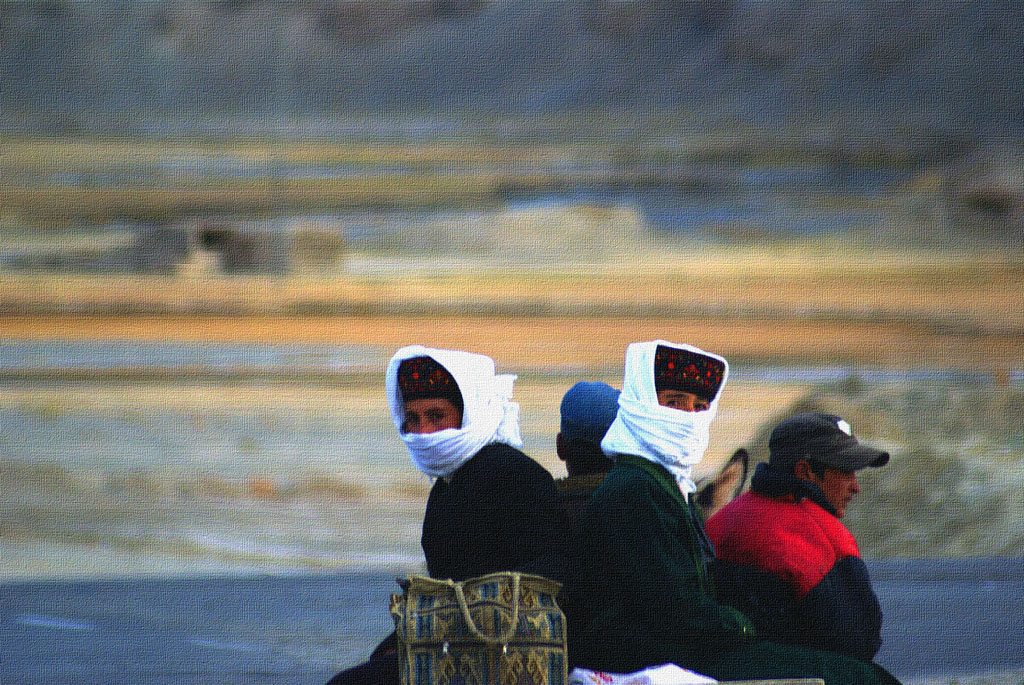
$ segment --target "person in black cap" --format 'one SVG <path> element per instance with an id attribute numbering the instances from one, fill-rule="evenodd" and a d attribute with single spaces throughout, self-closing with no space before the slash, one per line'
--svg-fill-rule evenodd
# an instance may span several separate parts
<path id="1" fill-rule="evenodd" d="M 769 441 L 770 460 L 757 466 L 748 492 L 726 505 L 708 520 L 706 529 L 716 549 L 715 576 L 721 599 L 751 617 L 759 633 L 773 640 L 843 653 L 870 662 L 879 650 L 882 613 L 853 535 L 839 520 L 860 488 L 855 474 L 862 468 L 884 466 L 891 458 L 887 452 L 866 446 L 856 439 L 848 422 L 838 416 L 824 413 L 802 413 L 783 420 L 774 428 Z"/>

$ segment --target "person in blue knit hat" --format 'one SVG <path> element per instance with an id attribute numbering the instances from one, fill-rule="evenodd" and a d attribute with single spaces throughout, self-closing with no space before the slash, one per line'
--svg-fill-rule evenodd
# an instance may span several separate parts
<path id="1" fill-rule="evenodd" d="M 604 383 L 582 381 L 575 384 L 563 397 L 560 407 L 560 431 L 556 438 L 556 450 L 559 458 L 566 463 L 567 476 L 556 481 L 560 499 L 566 511 L 571 528 L 575 530 L 591 494 L 600 484 L 614 463 L 602 451 L 600 443 L 617 415 L 619 391 Z"/>
<path id="2" fill-rule="evenodd" d="M 576 546 L 580 537 L 584 512 L 592 493 L 596 490 L 615 463 L 601 450 L 601 442 L 617 415 L 620 391 L 604 383 L 581 381 L 572 386 L 564 395 L 560 405 L 560 430 L 556 438 L 556 450 L 559 458 L 565 462 L 568 476 L 555 480 L 559 501 L 565 513 L 570 534 L 566 541 L 566 548 L 570 564 L 577 556 Z M 569 587 L 574 569 L 570 567 L 568 582 L 557 600 L 566 615 L 574 613 Z"/>

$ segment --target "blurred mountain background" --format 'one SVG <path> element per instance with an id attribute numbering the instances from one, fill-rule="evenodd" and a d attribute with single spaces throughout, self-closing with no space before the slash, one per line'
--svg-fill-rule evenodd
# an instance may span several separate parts
<path id="1" fill-rule="evenodd" d="M 301 120 L 307 132 L 333 119 L 386 121 L 389 117 L 606 111 L 628 111 L 636 121 L 661 110 L 700 125 L 741 124 L 770 129 L 841 129 L 851 136 L 908 136 L 947 143 L 1021 135 L 1024 123 L 1024 7 L 1012 0 L 846 0 L 299 0 L 291 3 L 267 0 L 5 0 L 0 3 L 0 121 L 7 131 L 61 132 L 118 130 L 161 122 L 195 124 L 219 115 L 266 126 Z"/>
<path id="2" fill-rule="evenodd" d="M 870 477 L 849 522 L 867 556 L 1019 556 L 1024 548 L 1022 396 L 1024 366 L 1024 3 L 1001 0 L 294 0 L 0 0 L 0 425 L 0 548 L 14 575 L 66 574 L 66 564 L 168 569 L 193 558 L 245 568 L 404 564 L 419 561 L 418 530 L 425 492 L 380 404 L 379 375 L 392 350 L 411 341 L 485 352 L 517 372 L 531 454 L 560 475 L 554 444 L 558 398 L 578 378 L 619 381 L 623 348 L 638 339 L 688 340 L 724 354 L 738 372 L 708 470 L 741 444 L 763 460 L 767 431 L 783 413 L 819 408 L 841 414 L 894 454 L 893 464 Z"/>

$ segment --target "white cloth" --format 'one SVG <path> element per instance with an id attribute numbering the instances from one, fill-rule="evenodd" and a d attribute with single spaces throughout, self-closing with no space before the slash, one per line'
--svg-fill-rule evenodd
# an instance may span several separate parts
<path id="1" fill-rule="evenodd" d="M 712 678 L 683 668 L 671 663 L 645 669 L 637 672 L 621 674 L 593 671 L 577 667 L 572 670 L 569 677 L 569 685 L 697 685 L 720 682 Z"/>
<path id="2" fill-rule="evenodd" d="M 710 426 L 716 415 L 720 396 L 728 376 L 728 365 L 725 359 L 692 346 L 658 340 L 631 344 L 627 347 L 623 385 L 619 400 L 618 413 L 601 444 L 602 450 L 613 459 L 619 454 L 634 455 L 662 465 L 675 477 L 685 496 L 697 490 L 691 475 L 692 468 L 700 462 L 710 442 Z M 659 405 L 654 376 L 655 351 L 659 345 L 688 350 L 720 361 L 725 365 L 721 383 L 707 410 L 696 412 L 688 412 Z"/>
<path id="3" fill-rule="evenodd" d="M 431 477 L 444 477 L 454 472 L 486 445 L 496 442 L 504 443 L 517 448 L 522 446 L 519 425 L 519 404 L 511 401 L 515 375 L 496 375 L 494 361 L 488 356 L 467 352 L 429 348 L 417 345 L 400 348 L 389 361 L 385 379 L 387 397 L 393 421 L 409 451 L 413 462 L 419 470 Z M 402 433 L 404 421 L 404 406 L 397 380 L 398 368 L 403 360 L 422 356 L 431 357 L 451 373 L 459 387 L 464 403 L 462 428 L 446 429 L 428 434 Z"/>

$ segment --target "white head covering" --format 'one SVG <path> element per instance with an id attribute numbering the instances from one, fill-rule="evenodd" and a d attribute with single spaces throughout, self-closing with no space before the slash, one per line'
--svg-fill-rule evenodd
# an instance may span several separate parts
<path id="1" fill-rule="evenodd" d="M 386 373 L 386 392 L 393 421 L 409 451 L 413 462 L 419 470 L 431 477 L 442 477 L 452 474 L 487 444 L 499 442 L 518 448 L 522 446 L 519 425 L 519 404 L 510 401 L 515 375 L 496 375 L 494 362 L 490 357 L 462 351 L 444 350 L 413 345 L 400 348 L 390 360 Z M 462 428 L 446 429 L 428 434 L 403 433 L 404 415 L 404 404 L 397 380 L 398 368 L 403 360 L 423 356 L 431 357 L 445 368 L 454 378 L 462 394 L 464 406 Z"/>
<path id="2" fill-rule="evenodd" d="M 685 495 L 697 490 L 690 474 L 692 467 L 699 463 L 709 444 L 710 426 L 717 413 L 718 402 L 728 376 L 728 365 L 725 359 L 692 346 L 658 340 L 631 344 L 627 347 L 623 385 L 617 415 L 601 444 L 603 451 L 614 459 L 617 454 L 635 455 L 662 465 L 673 474 Z M 696 412 L 688 412 L 658 404 L 654 373 L 655 351 L 659 345 L 686 350 L 718 360 L 725 365 L 721 383 L 707 410 Z"/>

